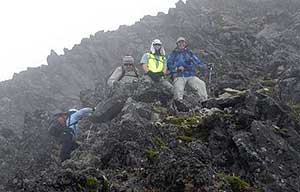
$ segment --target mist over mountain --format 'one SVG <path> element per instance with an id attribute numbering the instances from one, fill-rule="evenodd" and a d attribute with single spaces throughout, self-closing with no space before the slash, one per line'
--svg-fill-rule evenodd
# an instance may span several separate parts
<path id="1" fill-rule="evenodd" d="M 270 191 L 300 191 L 299 161 L 300 157 L 299 137 L 300 87 L 300 2 L 296 0 L 189 0 L 185 3 L 180 1 L 167 14 L 159 13 L 155 16 L 146 16 L 131 26 L 120 26 L 118 30 L 106 32 L 100 31 L 84 39 L 70 50 L 65 49 L 64 54 L 59 55 L 52 50 L 47 59 L 48 64 L 13 75 L 13 79 L 0 83 L 0 167 L 1 189 L 8 191 L 94 191 L 131 191 Z M 152 104 L 142 102 L 146 99 L 141 96 L 135 101 L 128 101 L 120 114 L 110 123 L 97 124 L 90 141 L 85 141 L 91 121 L 81 124 L 83 146 L 73 155 L 71 160 L 62 166 L 55 163 L 56 156 L 48 152 L 57 150 L 53 141 L 46 137 L 47 114 L 65 110 L 69 108 L 85 106 L 86 100 L 91 99 L 95 104 L 103 99 L 106 80 L 113 69 L 120 65 L 122 56 L 133 55 L 138 66 L 143 53 L 149 50 L 152 39 L 160 38 L 168 54 L 175 48 L 175 41 L 180 35 L 189 41 L 189 47 L 207 63 L 214 63 L 212 82 L 209 86 L 211 100 L 201 104 L 197 103 L 197 99 L 192 98 L 186 103 L 186 107 L 195 111 L 197 107 L 206 108 L 208 112 L 201 112 L 202 123 L 191 123 L 184 129 L 181 120 L 173 121 L 167 118 L 173 116 L 180 119 L 179 114 L 190 121 L 194 122 L 194 113 L 176 113 L 168 111 L 164 114 L 157 112 L 160 116 L 155 122 L 164 122 L 163 129 L 153 125 L 153 119 L 141 115 L 154 113 Z M 238 181 L 249 187 L 237 187 L 225 179 L 231 174 L 239 174 L 248 184 Z M 227 88 L 242 91 L 224 98 Z M 171 143 L 176 139 L 183 143 L 170 148 Z M 107 181 L 114 189 L 105 187 Z M 127 113 L 131 118 L 123 120 Z M 88 181 L 97 183 L 93 187 Z M 102 179 L 104 174 L 109 180 Z"/>
<path id="2" fill-rule="evenodd" d="M 290 57 L 287 67 L 298 62 L 297 54 L 299 43 L 299 38 L 297 26 L 299 19 L 297 13 L 298 1 L 282 1 L 196 1 L 178 2 L 175 9 L 170 9 L 168 14 L 160 13 L 156 16 L 146 16 L 132 26 L 121 26 L 119 30 L 105 33 L 100 31 L 88 38 L 83 39 L 79 45 L 75 45 L 71 50 L 65 49 L 63 55 L 57 55 L 53 50 L 47 59 L 48 65 L 30 69 L 15 75 L 12 80 L 1 82 L 0 100 L 2 108 L 0 112 L 2 118 L 0 126 L 16 129 L 21 126 L 25 111 L 31 112 L 37 109 L 45 109 L 49 110 L 64 109 L 70 106 L 79 104 L 79 92 L 84 89 L 94 89 L 97 84 L 103 82 L 109 72 L 120 63 L 122 56 L 129 54 L 134 55 L 137 64 L 142 54 L 149 49 L 151 41 L 155 38 L 161 38 L 168 53 L 175 47 L 175 41 L 178 36 L 185 36 L 189 41 L 191 48 L 195 50 L 201 49 L 205 50 L 203 57 L 206 62 L 217 62 L 220 68 L 225 69 L 229 72 L 240 66 L 251 67 L 260 67 L 268 72 L 269 66 L 274 70 L 272 63 L 281 63 Z M 284 52 L 291 53 L 289 57 L 285 57 Z M 261 76 L 268 76 L 263 70 Z M 9 122 L 11 115 L 14 120 Z"/>

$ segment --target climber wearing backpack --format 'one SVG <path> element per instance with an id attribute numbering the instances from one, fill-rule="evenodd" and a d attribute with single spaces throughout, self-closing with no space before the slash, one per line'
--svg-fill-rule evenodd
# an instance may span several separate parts
<path id="1" fill-rule="evenodd" d="M 196 76 L 196 67 L 198 66 L 202 67 L 205 65 L 201 61 L 187 46 L 188 45 L 186 39 L 182 37 L 179 37 L 176 42 L 176 47 L 169 56 L 167 62 L 168 69 L 174 77 L 173 85 L 174 87 L 174 94 L 175 100 L 182 100 L 183 98 L 185 86 L 187 84 L 193 89 L 195 90 L 202 101 L 208 98 L 205 82 L 200 79 Z"/>
<path id="2" fill-rule="evenodd" d="M 144 54 L 140 62 L 144 71 L 146 75 L 145 77 L 147 81 L 156 82 L 154 83 L 159 83 L 164 87 L 169 90 L 173 90 L 173 86 L 172 85 L 169 81 L 165 79 L 165 75 L 167 74 L 167 69 L 165 51 L 162 45 L 162 42 L 158 39 L 156 39 L 151 43 L 150 52 Z"/>
<path id="3" fill-rule="evenodd" d="M 60 156 L 61 161 L 63 161 L 70 158 L 71 152 L 78 147 L 78 144 L 76 143 L 76 139 L 78 135 L 79 130 L 77 125 L 80 120 L 84 117 L 91 116 L 92 114 L 95 110 L 95 108 L 83 108 L 79 110 L 75 109 L 71 109 L 67 111 L 69 112 L 57 114 L 55 115 L 55 119 L 51 122 L 49 131 L 51 135 L 55 136 L 60 138 L 62 145 Z"/>
<path id="4" fill-rule="evenodd" d="M 111 88 L 116 82 L 121 81 L 125 83 L 130 83 L 137 80 L 139 76 L 136 68 L 134 65 L 134 58 L 131 56 L 124 56 L 122 59 L 122 65 L 116 68 L 111 75 L 107 81 L 107 85 Z"/>
<path id="5" fill-rule="evenodd" d="M 131 96 L 134 89 L 133 87 L 137 82 L 139 78 L 138 72 L 134 64 L 134 58 L 131 56 L 124 56 L 122 59 L 122 65 L 116 68 L 110 76 L 107 81 L 107 87 L 105 97 L 102 101 L 97 104 L 97 111 L 94 113 L 97 118 L 96 122 L 102 122 L 109 121 L 115 117 L 119 113 L 127 98 Z"/>

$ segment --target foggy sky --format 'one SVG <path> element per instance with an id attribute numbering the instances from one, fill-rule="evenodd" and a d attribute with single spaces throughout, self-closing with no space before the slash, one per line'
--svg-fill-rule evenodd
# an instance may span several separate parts
<path id="1" fill-rule="evenodd" d="M 179 0 L 128 0 L 124 1 L 118 0 L 24 0 L 0 1 L 0 23 L 1 27 L 0 34 L 0 61 L 1 65 L 0 76 L 0 81 L 12 78 L 13 73 L 22 71 L 29 67 L 39 66 L 42 64 L 47 64 L 46 58 L 52 48 L 59 54 L 63 53 L 63 48 L 71 49 L 74 44 L 79 44 L 81 39 L 87 37 L 101 30 L 113 30 L 117 29 L 119 25 L 130 25 L 137 21 L 145 15 L 155 15 L 160 11 L 167 13 L 168 9 L 175 6 L 175 3 Z"/>

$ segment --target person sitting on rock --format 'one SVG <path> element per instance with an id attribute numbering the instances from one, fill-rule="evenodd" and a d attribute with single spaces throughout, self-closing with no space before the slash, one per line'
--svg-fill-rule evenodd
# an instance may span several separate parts
<path id="1" fill-rule="evenodd" d="M 60 154 L 60 158 L 62 162 L 71 157 L 71 152 L 77 148 L 79 146 L 76 141 L 79 131 L 77 124 L 84 117 L 91 116 L 95 110 L 95 108 L 91 108 L 87 107 L 88 108 L 83 108 L 79 110 L 75 109 L 71 109 L 67 112 L 70 112 L 71 114 L 66 120 L 66 126 L 67 128 L 63 133 L 61 137 L 62 145 L 61 153 Z"/>
<path id="2" fill-rule="evenodd" d="M 144 54 L 142 57 L 140 62 L 144 71 L 146 75 L 145 78 L 147 81 L 160 83 L 161 85 L 167 89 L 172 90 L 173 90 L 173 87 L 171 83 L 164 78 L 167 72 L 166 60 L 165 51 L 162 45 L 162 42 L 158 39 L 153 40 L 153 41 L 151 45 L 150 52 Z"/>
<path id="3" fill-rule="evenodd" d="M 107 81 L 107 87 L 105 97 L 102 101 L 97 104 L 97 111 L 94 113 L 97 118 L 96 122 L 102 122 L 109 121 L 115 117 L 119 113 L 128 97 L 132 95 L 135 88 L 134 83 L 138 81 L 139 77 L 138 71 L 134 65 L 134 58 L 131 56 L 124 56 L 122 59 L 122 65 L 116 68 L 110 76 Z"/>
<path id="4" fill-rule="evenodd" d="M 167 60 L 167 65 L 168 69 L 174 76 L 173 87 L 174 85 L 174 96 L 175 100 L 183 100 L 185 85 L 187 84 L 193 89 L 195 90 L 202 101 L 208 98 L 205 82 L 200 79 L 196 76 L 196 66 L 205 66 L 201 61 L 187 46 L 188 45 L 186 39 L 182 37 L 179 37 L 176 42 L 176 48 L 172 51 Z"/>
<path id="5" fill-rule="evenodd" d="M 108 87 L 112 88 L 115 82 L 121 81 L 125 83 L 130 83 L 137 80 L 139 76 L 136 68 L 134 65 L 134 58 L 131 56 L 124 56 L 122 59 L 122 65 L 116 68 L 111 75 L 107 81 L 107 83 Z"/>

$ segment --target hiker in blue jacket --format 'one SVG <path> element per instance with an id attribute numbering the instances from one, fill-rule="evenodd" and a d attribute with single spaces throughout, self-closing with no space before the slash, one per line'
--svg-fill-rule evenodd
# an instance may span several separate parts
<path id="1" fill-rule="evenodd" d="M 75 109 L 70 109 L 68 112 L 72 113 L 66 121 L 67 130 L 65 131 L 64 132 L 62 136 L 62 147 L 60 155 L 60 158 L 62 162 L 67 159 L 69 159 L 72 151 L 76 149 L 79 145 L 76 142 L 77 137 L 79 132 L 79 130 L 77 125 L 80 120 L 84 117 L 91 116 L 92 114 L 95 110 L 95 108 L 91 108 L 87 107 L 88 108 L 83 108 L 79 110 Z"/>
<path id="2" fill-rule="evenodd" d="M 176 42 L 177 47 L 175 48 L 169 56 L 167 61 L 167 65 L 168 69 L 174 77 L 173 85 L 174 87 L 174 96 L 176 100 L 182 100 L 183 98 L 185 85 L 188 84 L 191 88 L 195 90 L 202 101 L 207 99 L 208 95 L 207 96 L 206 86 L 205 82 L 200 79 L 196 76 L 196 66 L 205 66 L 201 61 L 192 51 L 187 48 L 187 43 L 184 37 L 179 37 Z"/>

